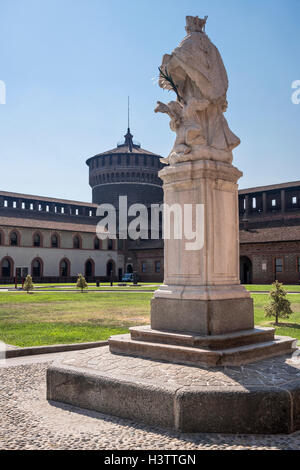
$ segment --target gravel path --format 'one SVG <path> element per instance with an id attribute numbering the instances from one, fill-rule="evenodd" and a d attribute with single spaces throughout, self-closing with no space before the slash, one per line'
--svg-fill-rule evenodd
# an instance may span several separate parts
<path id="1" fill-rule="evenodd" d="M 300 450 L 300 432 L 288 436 L 284 435 L 270 436 L 252 436 L 204 434 L 183 434 L 134 423 L 129 421 L 79 409 L 71 406 L 48 403 L 45 398 L 46 394 L 45 377 L 47 365 L 52 362 L 37 363 L 35 357 L 35 362 L 17 365 L 12 361 L 10 366 L 0 368 L 0 449 L 101 449 L 116 450 L 140 449 L 175 450 L 216 449 L 287 449 Z"/>

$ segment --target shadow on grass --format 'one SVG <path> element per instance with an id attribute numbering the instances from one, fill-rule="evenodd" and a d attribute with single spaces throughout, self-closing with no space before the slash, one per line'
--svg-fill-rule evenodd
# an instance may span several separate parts
<path id="1" fill-rule="evenodd" d="M 296 329 L 300 329 L 300 324 L 294 323 L 272 323 L 271 325 L 275 327 L 283 327 Z"/>

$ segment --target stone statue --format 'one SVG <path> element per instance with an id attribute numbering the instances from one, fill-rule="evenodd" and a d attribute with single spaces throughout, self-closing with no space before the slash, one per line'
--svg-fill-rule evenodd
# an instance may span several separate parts
<path id="1" fill-rule="evenodd" d="M 161 88 L 174 91 L 178 99 L 167 104 L 159 102 L 154 112 L 166 113 L 171 117 L 170 127 L 176 134 L 175 145 L 167 158 L 162 159 L 163 163 L 175 164 L 182 161 L 199 160 L 215 160 L 230 163 L 232 162 L 232 150 L 241 143 L 239 138 L 232 133 L 223 114 L 227 108 L 226 94 L 228 87 L 228 77 L 222 59 L 218 50 L 205 33 L 205 28 L 207 17 L 203 19 L 196 17 L 186 16 L 186 29 L 187 35 L 171 55 L 165 53 L 160 69 L 159 84 Z"/>

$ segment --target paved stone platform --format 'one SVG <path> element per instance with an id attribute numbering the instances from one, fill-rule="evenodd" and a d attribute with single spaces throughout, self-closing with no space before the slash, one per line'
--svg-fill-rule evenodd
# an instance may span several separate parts
<path id="1" fill-rule="evenodd" d="M 278 357 L 243 366 L 235 366 L 212 369 L 112 354 L 105 348 L 77 352 L 50 366 L 47 372 L 47 398 L 56 401 L 152 425 L 161 426 L 185 432 L 238 433 L 264 434 L 290 433 L 300 429 L 300 361 L 295 361 L 289 356 Z"/>

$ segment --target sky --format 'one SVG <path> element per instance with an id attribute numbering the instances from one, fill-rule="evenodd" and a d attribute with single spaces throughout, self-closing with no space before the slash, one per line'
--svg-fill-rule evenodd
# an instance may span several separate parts
<path id="1" fill-rule="evenodd" d="M 174 98 L 171 92 L 161 90 L 157 84 L 158 70 L 163 54 L 171 52 L 185 36 L 185 15 L 208 16 L 206 31 L 211 40 L 219 49 L 229 76 L 228 109 L 225 115 L 233 132 L 241 138 L 241 145 L 234 150 L 234 163 L 244 174 L 240 181 L 240 188 L 244 188 L 300 180 L 300 106 L 292 103 L 292 82 L 300 79 L 300 0 L 295 0 L 80 0 L 0 0 L 0 80 L 6 84 L 6 104 L 0 104 L 0 190 L 86 201 L 91 201 L 91 189 L 88 184 L 88 168 L 85 163 L 86 159 L 98 153 L 114 148 L 127 131 L 127 95 L 131 102 L 131 131 L 144 148 L 166 157 L 173 146 L 175 135 L 170 129 L 168 116 L 154 113 L 157 100 L 167 102 Z"/>

